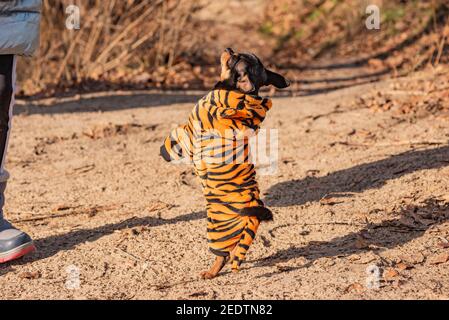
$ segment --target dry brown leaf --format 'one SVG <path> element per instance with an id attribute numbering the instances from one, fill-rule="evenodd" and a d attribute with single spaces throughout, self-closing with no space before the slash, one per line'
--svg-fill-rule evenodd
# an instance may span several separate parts
<path id="1" fill-rule="evenodd" d="M 449 253 L 442 253 L 432 257 L 429 262 L 432 264 L 441 264 L 446 262 L 449 261 Z"/>
<path id="2" fill-rule="evenodd" d="M 130 236 L 135 236 L 139 235 L 145 231 L 146 230 L 145 227 L 141 226 L 136 226 L 138 227 L 131 228 L 126 230 L 125 233 Z"/>
<path id="3" fill-rule="evenodd" d="M 449 248 L 449 242 L 439 242 L 437 245 L 441 248 L 445 248 L 443 249 Z"/>
<path id="4" fill-rule="evenodd" d="M 414 219 L 408 216 L 403 216 L 399 219 L 399 223 L 405 226 L 409 227 L 414 228 L 416 227 Z"/>
<path id="5" fill-rule="evenodd" d="M 369 251 L 361 257 L 362 258 L 355 263 L 360 264 L 367 264 L 372 262 L 378 259 L 378 256 L 373 253 L 374 252 Z"/>
<path id="6" fill-rule="evenodd" d="M 282 272 L 286 272 L 294 270 L 294 267 L 288 266 L 278 265 L 276 266 L 279 271 Z"/>
<path id="7" fill-rule="evenodd" d="M 400 262 L 396 264 L 396 268 L 397 268 L 401 271 L 411 269 L 414 267 L 413 265 L 402 262 Z"/>
<path id="8" fill-rule="evenodd" d="M 360 249 L 364 249 L 368 248 L 370 244 L 368 240 L 360 236 L 358 236 L 354 244 L 355 248 Z"/>
<path id="9" fill-rule="evenodd" d="M 360 255 L 354 254 L 353 254 L 349 256 L 348 255 L 347 259 L 352 262 L 355 261 L 357 261 L 361 259 Z"/>
<path id="10" fill-rule="evenodd" d="M 155 201 L 151 203 L 150 203 L 147 208 L 149 212 L 151 212 L 173 207 L 174 206 L 161 201 Z"/>
<path id="11" fill-rule="evenodd" d="M 426 226 L 428 226 L 435 223 L 435 221 L 431 219 L 427 219 L 422 217 L 418 214 L 414 213 L 411 213 L 412 218 L 417 222 Z"/>
<path id="12" fill-rule="evenodd" d="M 74 207 L 66 204 L 62 204 L 57 206 L 56 206 L 54 210 L 55 211 L 63 211 L 68 210 L 73 208 Z"/>
<path id="13" fill-rule="evenodd" d="M 319 174 L 320 172 L 320 170 L 309 169 L 311 170 L 307 170 L 306 173 L 307 176 L 315 176 Z"/>
<path id="14" fill-rule="evenodd" d="M 41 273 L 38 271 L 34 271 L 30 272 L 24 272 L 20 274 L 19 273 L 19 278 L 26 279 L 37 279 L 41 277 Z"/>
<path id="15" fill-rule="evenodd" d="M 384 68 L 384 63 L 381 59 L 377 59 L 373 58 L 368 60 L 368 65 L 372 68 L 376 69 L 380 69 Z"/>
<path id="16" fill-rule="evenodd" d="M 400 256 L 400 258 L 404 261 L 413 265 L 415 264 L 419 264 L 423 262 L 424 262 L 425 258 L 419 251 L 418 253 L 414 253 Z"/>
<path id="17" fill-rule="evenodd" d="M 355 292 L 360 293 L 364 291 L 364 288 L 362 284 L 358 283 L 354 283 L 350 285 L 344 290 L 347 292 Z"/>
<path id="18" fill-rule="evenodd" d="M 92 139 L 98 139 L 116 136 L 117 135 L 124 135 L 128 134 L 131 129 L 136 128 L 140 128 L 143 126 L 135 123 L 119 124 L 114 124 L 110 123 L 106 125 L 96 125 L 86 131 L 82 132 L 82 134 Z"/>
<path id="19" fill-rule="evenodd" d="M 388 268 L 383 272 L 383 276 L 385 280 L 392 280 L 400 275 L 399 274 L 394 268 Z"/>
<path id="20" fill-rule="evenodd" d="M 329 197 L 324 197 L 319 201 L 321 205 L 333 205 L 341 203 L 345 202 L 337 198 Z"/>
<path id="21" fill-rule="evenodd" d="M 208 295 L 208 293 L 204 291 L 199 291 L 201 292 L 195 292 L 189 295 L 191 297 L 203 297 Z"/>

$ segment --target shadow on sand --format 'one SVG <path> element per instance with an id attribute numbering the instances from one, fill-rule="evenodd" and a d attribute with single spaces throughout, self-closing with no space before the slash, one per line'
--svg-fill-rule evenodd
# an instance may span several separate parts
<path id="1" fill-rule="evenodd" d="M 137 91 L 130 91 L 117 93 L 111 92 L 94 93 L 76 96 L 56 98 L 52 98 L 40 100 L 25 100 L 14 107 L 14 114 L 25 114 L 29 115 L 38 114 L 52 114 L 102 111 L 100 112 L 114 111 L 138 108 L 142 108 L 164 106 L 183 103 L 195 103 L 201 98 L 202 94 L 198 92 L 189 94 L 181 92 L 157 93 Z"/>
<path id="2" fill-rule="evenodd" d="M 172 225 L 182 222 L 203 219 L 207 216 L 204 210 L 183 215 L 175 218 L 165 219 L 154 217 L 135 217 L 116 223 L 108 224 L 91 229 L 84 229 L 72 231 L 65 234 L 53 235 L 45 238 L 34 240 L 38 251 L 23 259 L 4 264 L 0 266 L 0 276 L 9 272 L 12 266 L 26 264 L 43 259 L 51 257 L 61 251 L 71 250 L 81 243 L 88 242 L 93 242 L 116 231 L 139 226 L 155 227 L 163 225 Z"/>
<path id="3" fill-rule="evenodd" d="M 379 223 L 370 223 L 360 230 L 343 236 L 334 238 L 329 241 L 312 242 L 304 246 L 292 246 L 287 249 L 279 251 L 274 254 L 259 260 L 255 261 L 255 267 L 272 266 L 278 263 L 287 262 L 293 259 L 301 257 L 307 258 L 307 263 L 297 267 L 286 267 L 281 271 L 272 272 L 261 275 L 268 277 L 275 274 L 283 272 L 287 272 L 308 267 L 316 260 L 324 257 L 345 257 L 354 254 L 366 252 L 368 245 L 374 253 L 376 253 L 402 245 L 423 235 L 429 228 L 445 222 L 449 220 L 449 204 L 433 199 L 427 199 L 422 206 L 412 205 L 399 209 L 399 211 L 390 214 L 400 217 L 396 219 L 383 221 Z M 412 217 L 413 214 L 424 219 L 425 223 L 421 223 L 415 220 L 413 224 L 404 224 L 403 217 Z M 367 247 L 358 245 L 358 239 L 363 239 Z"/>
<path id="4" fill-rule="evenodd" d="M 346 169 L 333 172 L 321 177 L 306 177 L 302 179 L 281 182 L 270 187 L 265 200 L 268 206 L 281 207 L 306 204 L 307 202 L 318 201 L 328 194 L 334 197 L 343 196 L 348 196 L 348 193 L 358 193 L 369 189 L 380 188 L 389 180 L 398 178 L 405 175 L 418 171 L 430 169 L 435 169 L 449 165 L 449 146 L 436 147 L 438 148 L 419 150 L 413 150 L 394 155 L 390 157 L 376 161 L 362 164 Z"/>

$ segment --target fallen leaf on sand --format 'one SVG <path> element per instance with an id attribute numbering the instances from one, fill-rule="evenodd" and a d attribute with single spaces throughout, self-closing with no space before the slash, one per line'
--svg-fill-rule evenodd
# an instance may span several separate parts
<path id="1" fill-rule="evenodd" d="M 150 203 L 147 208 L 149 212 L 151 212 L 164 209 L 167 208 L 171 208 L 172 206 L 172 205 L 165 203 L 161 201 L 155 201 L 151 203 Z"/>
<path id="2" fill-rule="evenodd" d="M 208 294 L 208 293 L 204 291 L 199 291 L 201 292 L 196 292 L 189 295 L 191 297 L 200 297 L 207 296 Z"/>
<path id="3" fill-rule="evenodd" d="M 449 261 L 449 253 L 444 253 L 437 255 L 431 258 L 429 262 L 432 264 L 439 264 L 444 263 L 448 261 Z"/>
<path id="4" fill-rule="evenodd" d="M 320 170 L 316 170 L 310 169 L 312 170 L 307 170 L 306 173 L 307 176 L 315 176 L 319 174 L 320 172 Z"/>
<path id="5" fill-rule="evenodd" d="M 405 283 L 404 280 L 398 279 L 394 279 L 396 280 L 392 281 L 392 285 L 394 288 L 398 288 L 402 286 Z"/>
<path id="6" fill-rule="evenodd" d="M 367 239 L 364 238 L 360 236 L 358 236 L 354 244 L 355 248 L 360 249 L 364 249 L 368 248 L 370 244 Z"/>
<path id="7" fill-rule="evenodd" d="M 415 221 L 426 226 L 428 226 L 435 223 L 435 221 L 431 219 L 428 219 L 424 218 L 417 214 L 413 213 L 411 213 L 411 215 Z"/>
<path id="8" fill-rule="evenodd" d="M 56 206 L 54 210 L 57 211 L 63 211 L 68 210 L 73 208 L 73 206 L 65 204 L 59 204 L 61 205 Z"/>
<path id="9" fill-rule="evenodd" d="M 409 263 L 415 265 L 413 264 L 418 264 L 424 262 L 425 258 L 422 254 L 418 252 L 419 253 L 408 254 L 410 255 L 404 255 L 400 256 L 401 260 Z"/>
<path id="10" fill-rule="evenodd" d="M 86 131 L 82 132 L 82 134 L 92 139 L 98 139 L 116 136 L 117 135 L 126 135 L 132 129 L 136 128 L 140 128 L 143 126 L 135 123 L 119 124 L 114 124 L 110 123 L 106 125 L 97 125 L 93 127 Z"/>
<path id="11" fill-rule="evenodd" d="M 139 227 L 136 227 L 128 229 L 125 231 L 127 235 L 132 236 L 136 236 L 144 232 L 145 230 L 146 229 L 142 226 L 137 226 Z"/>
<path id="12" fill-rule="evenodd" d="M 348 260 L 354 262 L 352 261 L 357 261 L 361 259 L 361 257 L 360 256 L 356 254 L 353 254 L 347 257 Z"/>
<path id="13" fill-rule="evenodd" d="M 377 256 L 371 252 L 368 252 L 368 253 L 361 257 L 361 259 L 356 263 L 362 264 L 366 264 L 374 261 L 379 258 Z"/>
<path id="14" fill-rule="evenodd" d="M 396 268 L 400 270 L 401 271 L 411 269 L 414 267 L 413 265 L 402 262 L 400 262 L 396 264 Z"/>
<path id="15" fill-rule="evenodd" d="M 438 245 L 438 247 L 446 249 L 447 248 L 449 248 L 449 242 L 440 242 L 436 245 Z"/>
<path id="16" fill-rule="evenodd" d="M 279 271 L 282 272 L 286 272 L 294 270 L 294 267 L 282 265 L 278 265 L 276 266 Z"/>
<path id="17" fill-rule="evenodd" d="M 322 205 L 333 205 L 341 203 L 345 202 L 337 198 L 331 197 L 324 197 L 318 202 Z"/>
<path id="18" fill-rule="evenodd" d="M 373 58 L 368 60 L 368 64 L 371 68 L 376 69 L 380 69 L 384 67 L 384 62 L 380 59 Z"/>
<path id="19" fill-rule="evenodd" d="M 347 292 L 355 292 L 360 293 L 364 291 L 364 286 L 359 283 L 354 283 L 350 285 L 344 290 Z"/>
<path id="20" fill-rule="evenodd" d="M 19 273 L 19 278 L 26 279 L 37 279 L 41 277 L 41 273 L 38 271 L 34 271 L 30 272 L 24 272 L 20 274 Z"/>
<path id="21" fill-rule="evenodd" d="M 441 200 L 447 202 L 449 202 L 449 194 L 444 194 L 437 197 L 440 201 Z"/>
<path id="22" fill-rule="evenodd" d="M 398 276 L 399 276 L 399 273 L 393 268 L 388 268 L 383 272 L 383 276 L 385 280 L 392 280 Z"/>
<path id="23" fill-rule="evenodd" d="M 399 219 L 399 223 L 407 227 L 414 228 L 416 227 L 415 222 L 416 221 L 412 218 L 407 216 L 403 216 Z"/>

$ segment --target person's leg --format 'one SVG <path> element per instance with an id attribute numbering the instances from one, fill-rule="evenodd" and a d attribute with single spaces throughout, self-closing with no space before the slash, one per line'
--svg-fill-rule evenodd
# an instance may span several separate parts
<path id="1" fill-rule="evenodd" d="M 4 168 L 6 153 L 11 125 L 12 111 L 14 100 L 15 72 L 15 56 L 11 55 L 0 55 L 0 162 L 0 252 L 0 263 L 6 262 L 20 257 L 34 250 L 35 248 L 32 239 L 25 233 L 13 227 L 3 216 L 3 208 L 5 200 L 4 195 L 9 174 Z"/>

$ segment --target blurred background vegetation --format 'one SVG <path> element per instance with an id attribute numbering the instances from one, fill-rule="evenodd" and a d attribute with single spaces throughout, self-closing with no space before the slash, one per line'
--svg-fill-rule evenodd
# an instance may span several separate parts
<path id="1" fill-rule="evenodd" d="M 382 0 L 246 0 L 215 1 L 211 0 L 44 0 L 41 34 L 41 45 L 38 55 L 31 59 L 21 59 L 19 66 L 20 96 L 41 97 L 79 92 L 124 89 L 206 89 L 211 87 L 218 78 L 218 57 L 224 48 L 230 46 L 237 50 L 254 52 L 273 68 L 282 70 L 293 80 L 307 77 L 306 71 L 314 65 L 326 64 L 330 67 L 343 64 L 367 68 L 379 76 L 398 76 L 428 67 L 449 63 L 449 0 L 418 1 Z M 370 4 L 378 4 L 381 10 L 381 30 L 369 30 L 365 27 L 366 7 Z M 69 4 L 77 4 L 81 10 L 81 30 L 68 30 L 65 26 L 66 16 L 65 9 Z M 301 87 L 299 82 L 289 90 L 293 94 Z"/>

